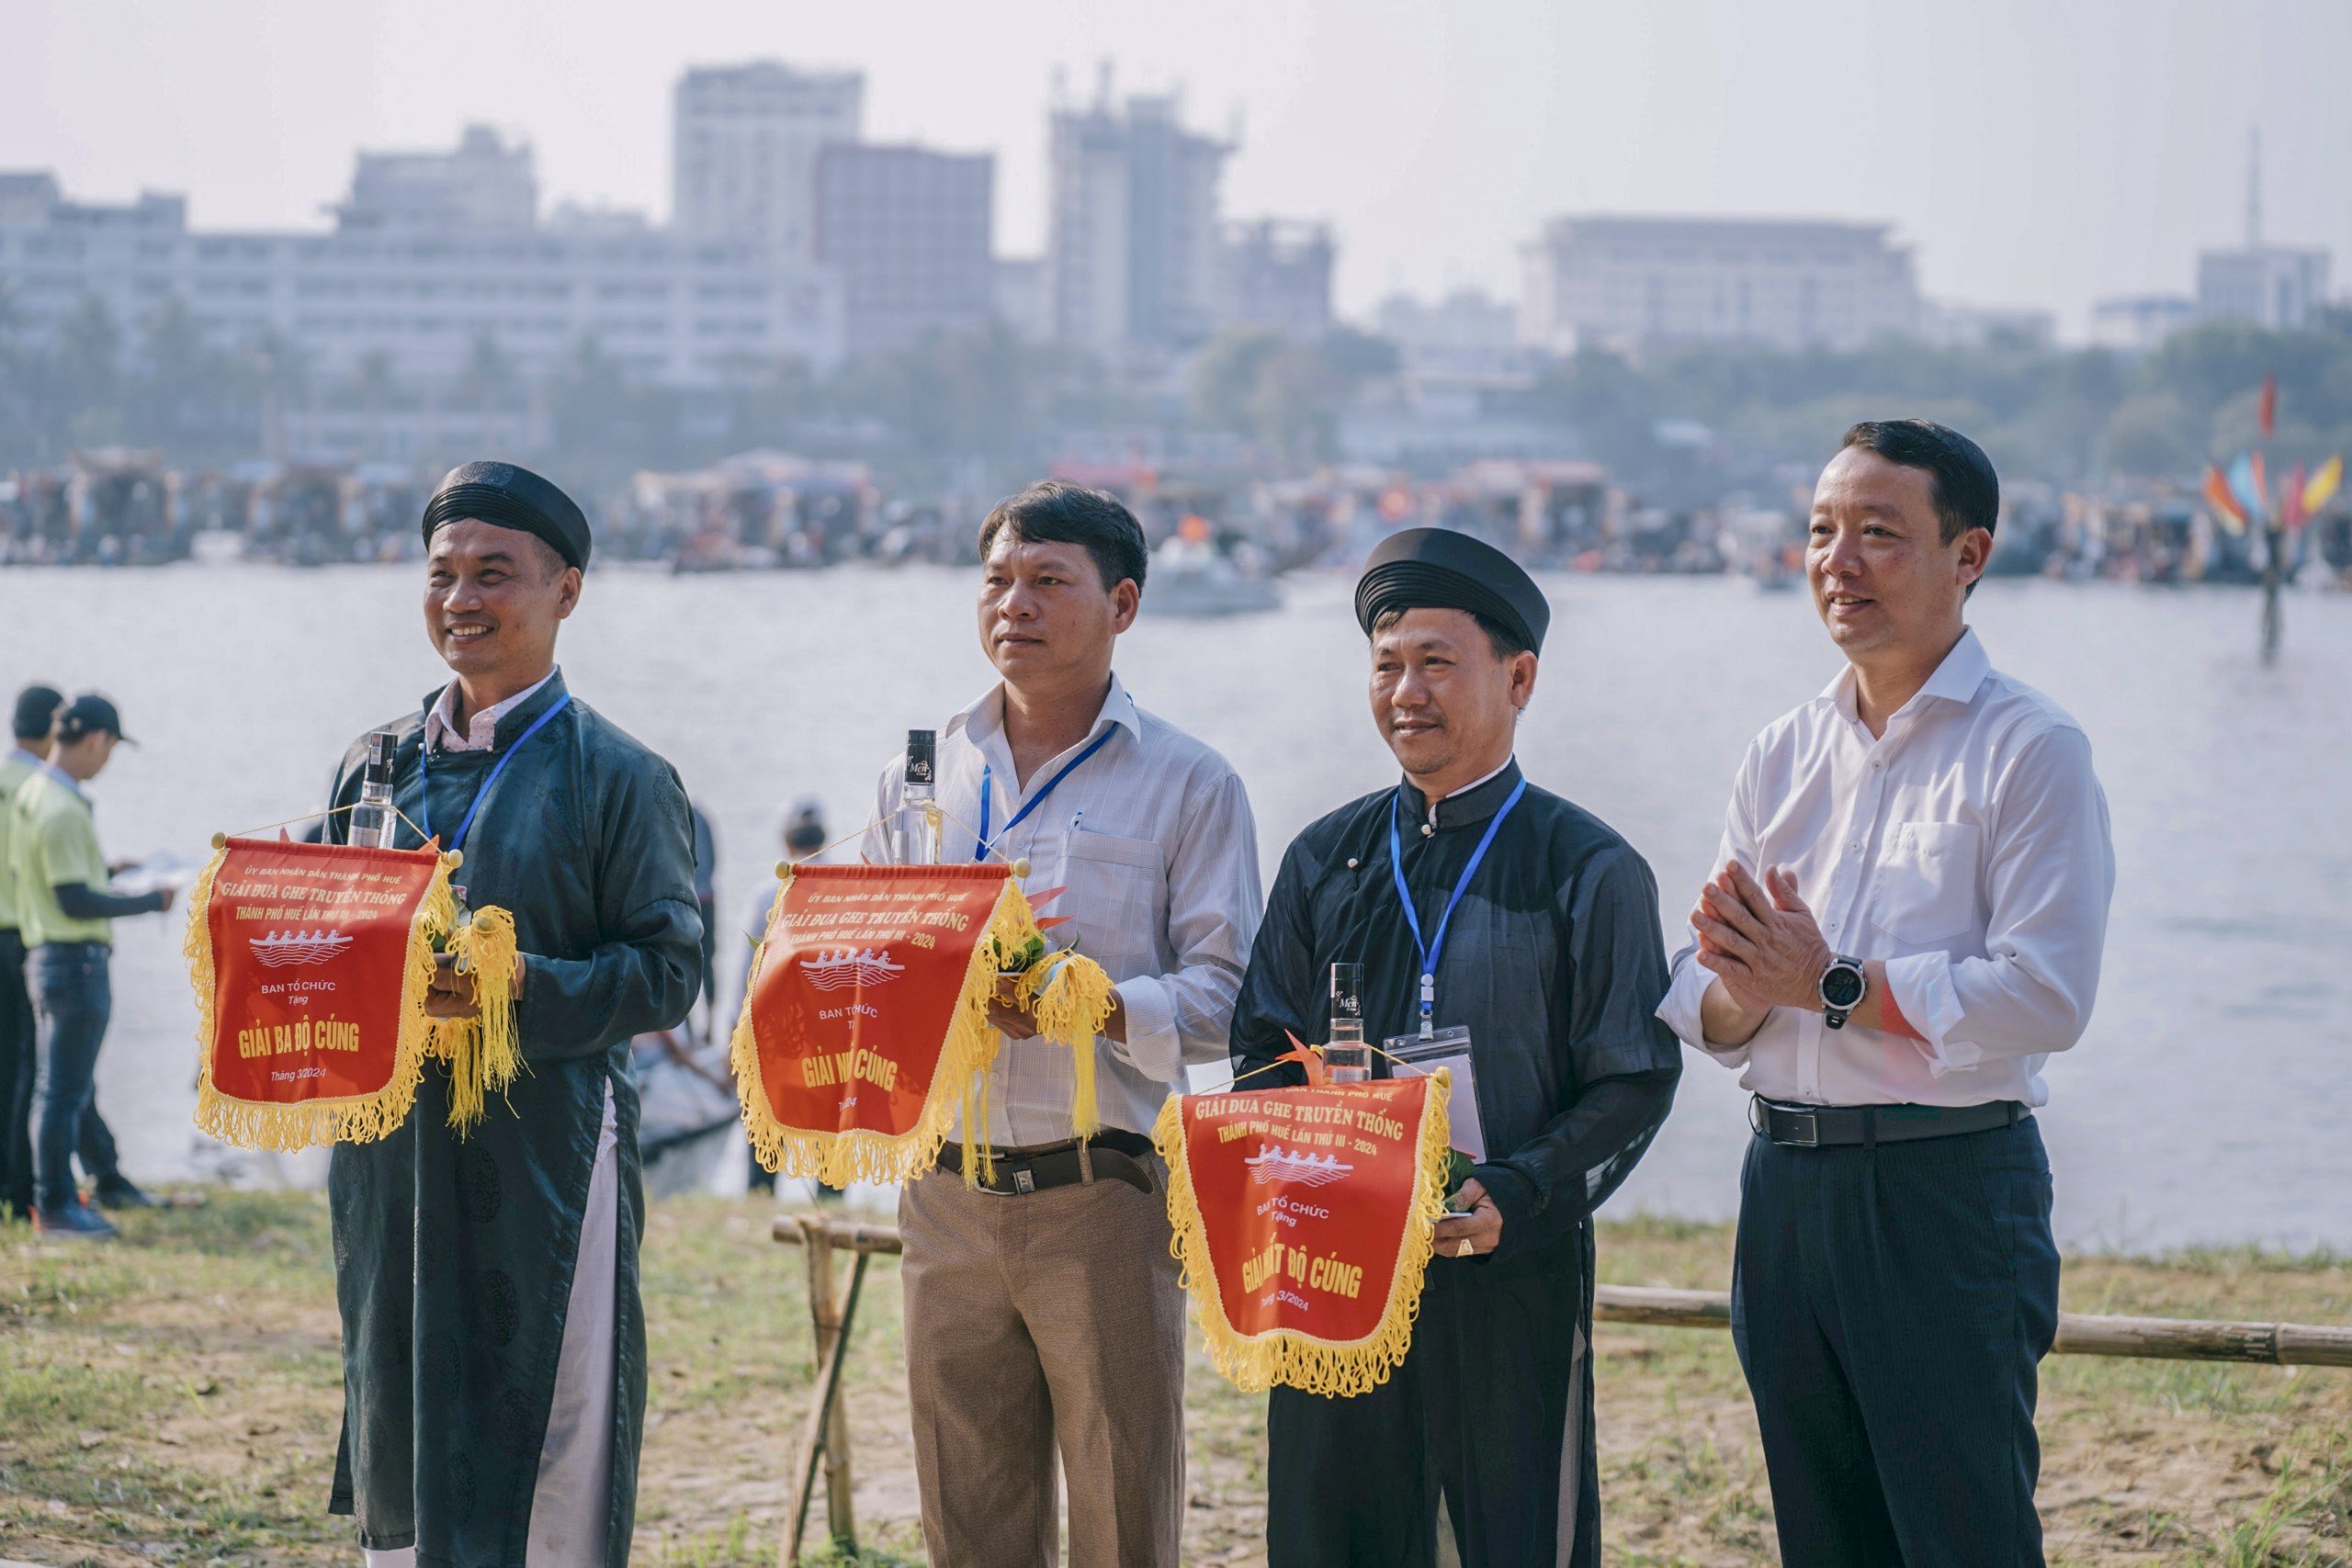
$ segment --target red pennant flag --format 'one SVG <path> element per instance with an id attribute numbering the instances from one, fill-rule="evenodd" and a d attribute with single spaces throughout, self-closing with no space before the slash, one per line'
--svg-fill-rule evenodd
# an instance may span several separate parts
<path id="1" fill-rule="evenodd" d="M 2266 375 L 2259 402 L 2258 416 L 2261 434 L 2265 439 L 2271 438 L 2275 432 L 2278 389 L 2275 373 Z"/>

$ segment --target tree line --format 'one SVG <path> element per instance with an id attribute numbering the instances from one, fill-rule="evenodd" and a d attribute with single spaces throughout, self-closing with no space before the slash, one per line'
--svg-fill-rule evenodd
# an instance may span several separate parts
<path id="1" fill-rule="evenodd" d="M 266 335 L 232 347 L 210 341 L 177 299 L 125 324 L 90 298 L 47 341 L 34 342 L 0 292 L 0 469 L 56 464 L 75 447 L 160 447 L 174 464 L 202 468 L 262 455 L 289 411 L 323 407 L 365 415 L 431 400 L 444 411 L 535 408 L 553 469 L 583 485 L 618 485 L 633 469 L 691 468 L 756 446 L 866 460 L 905 493 L 972 483 L 1001 488 L 1078 446 L 1212 451 L 1227 465 L 1268 474 L 1298 474 L 1341 457 L 1341 427 L 1351 398 L 1400 367 L 1396 344 L 1343 326 L 1313 343 L 1241 330 L 1214 339 L 1172 378 L 1122 378 L 1085 353 L 1025 342 L 1000 324 L 965 334 L 942 334 L 819 375 L 798 360 L 775 361 L 727 390 L 667 388 L 637 377 L 594 342 L 578 343 L 554 372 L 529 378 L 489 338 L 443 386 L 401 383 L 380 357 L 335 376 L 320 371 L 299 344 Z M 1545 451 L 1597 459 L 1629 484 L 1690 491 L 1771 484 L 1818 461 L 1839 430 L 1859 418 L 1921 413 L 1971 432 L 2008 477 L 2078 488 L 2187 479 L 2255 441 L 2259 385 L 2275 373 L 2281 391 L 2273 466 L 2352 450 L 2352 311 L 2333 311 L 2294 333 L 2222 322 L 2188 329 L 2142 357 L 2009 340 L 1961 348 L 1888 341 L 1850 354 L 1712 345 L 1541 358 L 1485 388 L 1487 403 L 1547 434 Z"/>

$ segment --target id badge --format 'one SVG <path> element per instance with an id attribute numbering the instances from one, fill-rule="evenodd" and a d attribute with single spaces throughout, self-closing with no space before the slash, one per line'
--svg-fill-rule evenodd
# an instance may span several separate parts
<path id="1" fill-rule="evenodd" d="M 1449 1071 L 1452 1086 L 1448 1107 L 1452 1147 L 1477 1164 L 1487 1159 L 1476 1094 L 1470 1031 L 1464 1027 L 1456 1026 L 1438 1030 L 1427 1039 L 1417 1032 L 1387 1038 L 1382 1049 L 1389 1055 L 1426 1074 L 1443 1066 Z"/>

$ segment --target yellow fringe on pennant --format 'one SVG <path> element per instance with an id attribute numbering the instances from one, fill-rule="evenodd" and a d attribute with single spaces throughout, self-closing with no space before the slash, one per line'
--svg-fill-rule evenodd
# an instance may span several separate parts
<path id="1" fill-rule="evenodd" d="M 1182 1096 L 1170 1094 L 1156 1121 L 1153 1137 L 1168 1170 L 1168 1209 L 1173 1233 L 1170 1249 L 1179 1262 L 1214 1367 L 1240 1391 L 1257 1394 L 1278 1384 L 1338 1398 L 1363 1394 L 1385 1382 L 1408 1352 L 1427 1269 L 1434 1252 L 1434 1224 L 1445 1212 L 1445 1183 L 1450 1163 L 1450 1073 L 1442 1068 L 1432 1075 L 1416 1147 L 1415 1196 L 1380 1324 L 1362 1340 L 1336 1345 L 1288 1328 L 1244 1337 L 1227 1320 L 1185 1155 Z"/>
<path id="2" fill-rule="evenodd" d="M 438 865 L 413 919 L 408 942 L 392 1070 L 385 1088 L 372 1094 L 286 1105 L 267 1105 L 230 1098 L 215 1087 L 211 1068 L 217 1032 L 216 972 L 209 917 L 217 874 L 229 851 L 225 841 L 201 872 L 191 894 L 183 948 L 198 1005 L 198 1086 L 194 1122 L 201 1131 L 232 1145 L 256 1150 L 288 1151 L 339 1142 L 363 1143 L 379 1140 L 403 1124 L 413 1108 L 425 1056 L 432 1052 L 435 1021 L 424 1011 L 435 968 L 435 944 L 455 921 L 456 908 L 447 857 Z"/>
<path id="3" fill-rule="evenodd" d="M 451 1077 L 448 1124 L 463 1137 L 482 1121 L 490 1094 L 503 1095 L 523 1066 L 514 1009 L 518 946 L 512 913 L 498 907 L 479 908 L 448 933 L 445 948 L 456 955 L 458 972 L 473 975 L 478 1011 L 476 1018 L 436 1020 L 435 1054 L 447 1060 Z"/>
<path id="4" fill-rule="evenodd" d="M 920 1119 L 911 1131 L 896 1135 L 863 1128 L 838 1132 L 786 1127 L 776 1120 L 767 1100 L 752 1019 L 758 979 L 768 953 L 765 939 L 755 952 L 743 1004 L 729 1043 L 745 1134 L 761 1166 L 782 1176 L 812 1178 L 837 1188 L 857 1181 L 899 1184 L 932 1170 L 956 1121 L 959 1102 L 964 1112 L 967 1154 L 963 1175 L 973 1185 L 992 1163 L 985 1106 L 986 1077 L 998 1055 L 1001 1039 L 986 1012 L 1004 954 L 1020 952 L 1036 932 L 1034 914 L 1017 882 L 1008 875 L 983 933 L 975 942 Z M 792 880 L 787 867 L 771 908 L 769 929 L 774 931 Z"/>
<path id="5" fill-rule="evenodd" d="M 1072 1051 L 1074 1066 L 1073 1135 L 1089 1138 L 1101 1128 L 1096 1085 L 1095 1042 L 1111 1014 L 1114 983 L 1099 964 L 1080 953 L 1049 953 L 1023 976 L 1021 990 L 1029 1003 L 1042 1036 Z"/>

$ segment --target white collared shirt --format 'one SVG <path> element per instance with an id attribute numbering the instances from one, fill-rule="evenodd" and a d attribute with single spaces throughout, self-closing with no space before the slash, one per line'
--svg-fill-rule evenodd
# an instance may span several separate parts
<path id="1" fill-rule="evenodd" d="M 465 731 L 461 735 L 455 724 L 458 682 L 454 680 L 444 688 L 425 721 L 424 742 L 431 750 L 445 752 L 493 750 L 497 723 L 507 714 L 525 703 L 554 677 L 554 671 L 526 690 L 470 716 Z"/>
<path id="2" fill-rule="evenodd" d="M 1097 1040 L 1097 1099 L 1103 1124 L 1148 1134 L 1169 1091 L 1183 1089 L 1185 1064 L 1226 1061 L 1232 1012 L 1263 906 L 1253 816 L 1240 778 L 1215 750 L 1136 705 L 1116 678 L 1086 739 L 1039 767 L 1022 787 L 1003 733 L 1001 685 L 952 718 L 937 739 L 935 798 L 944 814 L 942 860 L 961 864 L 974 860 L 984 778 L 989 791 L 989 832 L 1004 857 L 1032 863 L 1023 888 L 1033 898 L 1056 886 L 1066 890 L 1037 907 L 1040 917 L 1069 917 L 1047 939 L 1094 957 L 1113 978 L 1125 1009 L 1126 1041 Z M 1063 1143 L 1071 1136 L 1072 1065 L 1069 1050 L 1043 1040 L 1005 1041 L 990 1077 L 990 1138 L 1001 1148 Z M 903 756 L 884 771 L 863 853 L 872 863 L 896 860 L 891 835 L 903 789 Z M 1110 730 L 1114 738 L 1068 774 L 1016 829 L 1005 825 L 1089 745 Z"/>
<path id="3" fill-rule="evenodd" d="M 2107 806 L 2081 727 L 2042 694 L 1994 670 L 1975 633 L 1965 631 L 1930 679 L 1874 739 L 1858 717 L 1850 667 L 1816 698 L 1773 723 L 1749 747 L 1736 780 L 1717 863 L 1735 859 L 1759 877 L 1767 865 L 1787 866 L 1834 951 L 1861 960 L 1883 959 L 1894 1001 L 1924 1042 L 1852 1025 L 1831 1032 L 1819 1010 L 1775 1009 L 1747 1045 L 1726 1047 L 1705 1043 L 1700 1004 L 1713 975 L 1695 961 L 1695 938 L 1676 956 L 1672 987 L 1657 1012 L 1685 1042 L 1745 1072 L 1742 1085 L 1769 1098 L 1804 1103 L 1964 1105 L 2007 1100 L 2046 1104 L 2041 1065 L 2082 1037 L 2096 995 L 2115 871 Z"/>

